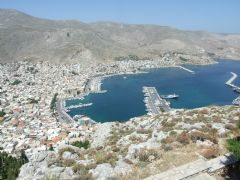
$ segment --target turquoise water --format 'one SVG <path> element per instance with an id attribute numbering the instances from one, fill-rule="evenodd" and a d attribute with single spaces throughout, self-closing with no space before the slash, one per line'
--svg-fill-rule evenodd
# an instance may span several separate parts
<path id="1" fill-rule="evenodd" d="M 69 113 L 72 116 L 79 114 L 86 115 L 98 122 L 121 121 L 119 122 L 126 121 L 133 117 L 146 114 L 146 109 L 143 101 L 144 95 L 142 91 L 142 86 L 152 86 L 156 87 L 160 95 L 176 93 L 181 97 L 177 100 L 171 100 L 171 108 L 194 108 L 212 105 L 224 105 L 231 104 L 232 100 L 240 95 L 235 93 L 231 89 L 224 84 L 231 76 L 230 72 L 234 72 L 240 75 L 240 66 L 240 62 L 236 61 L 226 61 L 220 60 L 218 64 L 204 66 L 190 65 L 184 66 L 196 72 L 193 74 L 178 68 L 161 68 L 148 70 L 149 73 L 143 74 L 113 76 L 103 80 L 102 90 L 107 90 L 107 93 L 101 94 L 91 94 L 87 96 L 84 101 L 86 103 L 92 102 L 94 104 L 88 107 L 72 109 Z M 66 106 L 77 104 L 83 101 L 77 100 L 66 100 Z M 240 76 L 234 81 L 235 85 L 240 85 Z M 123 78 L 125 76 L 128 78 Z"/>

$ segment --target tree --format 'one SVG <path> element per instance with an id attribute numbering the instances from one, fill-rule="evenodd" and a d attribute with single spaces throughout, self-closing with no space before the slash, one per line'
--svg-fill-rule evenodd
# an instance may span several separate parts
<path id="1" fill-rule="evenodd" d="M 6 113 L 4 111 L 0 111 L 0 117 L 3 117 Z"/>

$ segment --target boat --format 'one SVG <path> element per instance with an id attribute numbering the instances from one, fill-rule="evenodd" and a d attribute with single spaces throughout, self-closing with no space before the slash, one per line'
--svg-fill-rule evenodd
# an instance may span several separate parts
<path id="1" fill-rule="evenodd" d="M 123 78 L 126 79 L 128 77 L 124 76 Z"/>
<path id="2" fill-rule="evenodd" d="M 175 94 L 165 95 L 161 95 L 160 97 L 164 99 L 176 99 L 180 96 L 178 95 L 174 93 Z"/>

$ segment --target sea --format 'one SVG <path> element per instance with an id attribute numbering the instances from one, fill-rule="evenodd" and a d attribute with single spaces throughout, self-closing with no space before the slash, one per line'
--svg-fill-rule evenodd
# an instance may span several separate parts
<path id="1" fill-rule="evenodd" d="M 180 98 L 170 100 L 170 104 L 171 108 L 180 109 L 190 109 L 207 106 L 216 105 L 230 105 L 234 99 L 238 97 L 240 94 L 235 93 L 231 88 L 225 85 L 226 81 L 232 77 L 231 72 L 238 74 L 239 76 L 233 83 L 236 85 L 240 86 L 240 61 L 224 60 L 218 60 L 218 63 L 209 65 L 185 65 L 183 66 L 194 71 L 194 74 L 186 71 L 182 69 L 173 67 L 167 68 L 145 69 L 148 73 L 125 75 L 117 75 L 106 78 L 102 81 L 102 90 L 107 90 L 106 93 L 95 94 L 93 93 L 85 96 L 84 100 L 74 99 L 66 100 L 66 106 L 75 105 L 82 103 L 93 103 L 92 106 L 71 109 L 68 113 L 72 117 L 76 115 L 85 115 L 97 122 L 111 122 L 116 121 L 123 122 L 127 121 L 131 118 L 143 115 L 147 113 L 145 105 L 143 101 L 144 99 L 143 86 L 151 86 L 155 87 L 160 95 L 177 94 Z"/>

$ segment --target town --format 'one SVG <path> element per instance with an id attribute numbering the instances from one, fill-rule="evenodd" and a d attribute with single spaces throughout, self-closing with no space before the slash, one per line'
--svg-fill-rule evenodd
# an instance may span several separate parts
<path id="1" fill-rule="evenodd" d="M 1 136 L 0 138 L 1 148 L 7 152 L 12 154 L 16 154 L 22 150 L 28 150 L 25 152 L 32 153 L 41 150 L 46 150 L 51 146 L 56 147 L 62 144 L 70 144 L 68 143 L 77 139 L 72 137 L 88 138 L 90 132 L 94 131 L 94 126 L 81 126 L 76 122 L 72 121 L 71 123 L 65 118 L 60 119 L 57 113 L 54 96 L 57 96 L 57 99 L 61 99 L 75 97 L 85 93 L 89 92 L 88 82 L 98 76 L 141 72 L 143 68 L 150 68 L 166 66 L 174 66 L 174 63 L 165 59 L 161 59 L 158 61 L 119 61 L 106 65 L 101 64 L 93 65 L 87 68 L 79 64 L 59 65 L 55 65 L 44 62 L 35 64 L 25 61 L 14 63 L 0 64 L 0 79 L 1 83 L 0 92 L 0 110 L 3 114 L 0 118 L 0 130 Z M 90 88 L 90 91 L 95 91 L 96 88 Z"/>

